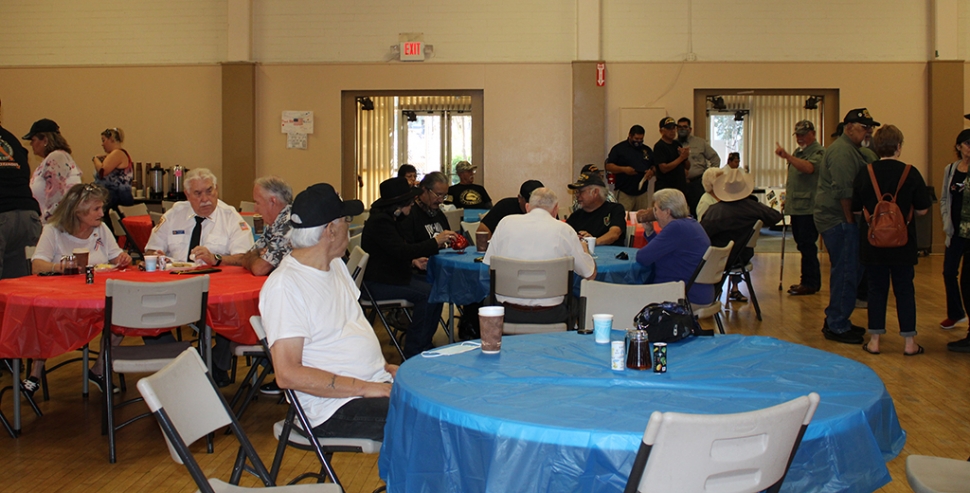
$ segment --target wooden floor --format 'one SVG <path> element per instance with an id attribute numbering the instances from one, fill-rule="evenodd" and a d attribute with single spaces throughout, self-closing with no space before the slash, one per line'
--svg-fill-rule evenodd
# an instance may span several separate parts
<path id="1" fill-rule="evenodd" d="M 948 353 L 944 343 L 964 337 L 967 328 L 965 323 L 953 331 L 942 331 L 937 324 L 946 316 L 941 278 L 942 255 L 922 259 L 916 270 L 916 289 L 918 301 L 918 342 L 926 348 L 926 355 L 905 358 L 890 302 L 888 333 L 881 342 L 882 355 L 869 355 L 858 346 L 825 341 L 820 331 L 828 290 L 812 296 L 792 298 L 779 289 L 780 254 L 759 254 L 755 260 L 755 283 L 765 318 L 759 323 L 750 304 L 732 303 L 725 316 L 729 332 L 769 336 L 822 349 L 868 364 L 883 379 L 894 400 L 900 423 L 907 433 L 906 447 L 888 466 L 894 480 L 879 491 L 906 492 L 905 457 L 913 453 L 965 459 L 970 455 L 970 354 Z M 107 439 L 100 435 L 100 408 L 96 389 L 88 401 L 80 398 L 80 368 L 75 364 L 51 375 L 52 400 L 39 403 L 45 415 L 39 418 L 25 410 L 23 435 L 15 440 L 0 434 L 0 491 L 124 491 L 128 490 L 195 491 L 195 486 L 185 469 L 171 460 L 155 420 L 142 420 L 119 433 L 118 464 L 110 465 L 107 460 Z M 260 396 L 244 417 L 243 426 L 268 467 L 276 447 L 271 430 L 273 422 L 283 418 L 286 408 L 270 398 Z M 337 454 L 333 464 L 347 492 L 370 492 L 381 484 L 377 468 L 377 455 Z M 216 454 L 206 455 L 197 445 L 198 459 L 207 474 L 227 481 L 236 450 L 234 439 L 219 434 L 216 439 Z M 281 476 L 287 480 L 316 466 L 312 454 L 289 449 Z M 798 281 L 798 256 L 789 254 L 786 259 L 784 288 Z M 866 311 L 858 309 L 852 318 L 854 324 L 866 326 Z M 9 418 L 12 410 L 8 392 L 1 406 Z M 6 371 L 0 379 L 3 385 L 10 384 L 10 375 Z M 254 485 L 253 477 L 245 477 L 242 485 Z M 823 257 L 823 270 L 827 285 L 827 264 Z M 129 394 L 135 392 L 134 383 L 129 381 Z M 381 327 L 377 333 L 387 343 Z M 235 387 L 224 390 L 228 398 Z"/>

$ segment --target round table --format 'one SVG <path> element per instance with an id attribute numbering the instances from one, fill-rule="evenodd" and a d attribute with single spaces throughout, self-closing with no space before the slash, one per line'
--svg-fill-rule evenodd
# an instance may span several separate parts
<path id="1" fill-rule="evenodd" d="M 484 257 L 484 252 L 478 252 L 471 245 L 463 254 L 450 249 L 442 250 L 436 255 L 430 257 L 428 264 L 428 280 L 432 285 L 429 303 L 452 303 L 462 305 L 480 302 L 488 296 L 490 288 L 489 266 L 474 259 Z M 653 276 L 653 266 L 645 267 L 635 262 L 637 249 L 612 246 L 599 246 L 595 248 L 597 272 L 596 280 L 606 282 L 621 284 L 643 284 L 651 281 Z M 579 297 L 581 277 L 574 275 L 573 292 Z M 616 255 L 623 251 L 629 256 L 627 260 L 616 259 Z"/>
<path id="2" fill-rule="evenodd" d="M 654 410 L 696 413 L 735 413 L 764 408 L 816 391 L 822 401 L 805 435 L 781 490 L 788 492 L 872 492 L 891 480 L 885 464 L 899 453 L 905 442 L 891 398 L 877 375 L 865 365 L 823 351 L 766 337 L 743 336 L 697 337 L 668 346 L 668 373 L 609 370 L 610 346 L 595 344 L 592 337 L 571 332 L 504 337 L 500 355 L 486 355 L 477 350 L 435 358 L 413 357 L 400 366 L 394 385 L 378 468 L 390 492 L 492 491 L 513 492 L 559 491 L 622 492 L 650 415 Z"/>
<path id="3" fill-rule="evenodd" d="M 182 279 L 167 272 L 143 272 L 131 268 L 118 272 L 95 273 L 95 284 L 85 284 L 85 275 L 44 277 L 34 276 L 0 281 L 0 358 L 49 358 L 83 347 L 101 332 L 104 314 L 105 282 L 107 278 L 146 282 L 162 282 Z M 257 339 L 249 321 L 250 316 L 258 314 L 259 293 L 266 278 L 254 276 L 243 267 L 220 267 L 222 272 L 210 274 L 210 283 L 207 314 L 207 323 L 214 331 L 242 344 L 257 344 Z"/>

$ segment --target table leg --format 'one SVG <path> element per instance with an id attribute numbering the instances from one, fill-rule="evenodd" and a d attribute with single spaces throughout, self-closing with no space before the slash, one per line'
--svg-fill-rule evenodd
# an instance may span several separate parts
<path id="1" fill-rule="evenodd" d="M 82 349 L 82 362 L 83 366 L 82 375 L 82 397 L 87 398 L 89 395 L 89 380 L 88 376 L 89 360 L 89 346 L 85 345 Z"/>
<path id="2" fill-rule="evenodd" d="M 21 380 L 20 375 L 20 358 L 13 358 L 12 376 L 13 380 L 12 386 L 13 390 L 13 406 L 14 410 L 13 423 L 14 433 L 19 436 L 21 429 L 21 391 L 20 384 Z"/>
<path id="3" fill-rule="evenodd" d="M 449 316 L 448 321 L 448 329 L 449 343 L 455 343 L 455 338 L 454 315 L 454 304 L 448 302 L 448 312 Z"/>

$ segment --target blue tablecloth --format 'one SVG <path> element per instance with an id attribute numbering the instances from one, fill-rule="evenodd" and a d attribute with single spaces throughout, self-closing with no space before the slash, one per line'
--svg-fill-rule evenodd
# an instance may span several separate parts
<path id="1" fill-rule="evenodd" d="M 877 375 L 863 364 L 823 351 L 766 337 L 732 335 L 691 339 L 668 346 L 668 373 L 609 370 L 610 346 L 595 344 L 591 336 L 567 333 L 504 337 L 500 355 L 484 355 L 478 350 L 436 358 L 412 357 L 400 367 L 393 390 L 378 469 L 390 492 L 619 492 L 623 489 L 652 410 L 700 413 L 734 413 L 771 406 L 814 391 L 821 395 L 821 403 L 797 453 L 781 491 L 790 492 L 872 492 L 891 480 L 885 464 L 899 453 L 905 442 L 891 398 Z"/>
<path id="2" fill-rule="evenodd" d="M 478 222 L 482 219 L 479 219 L 484 216 L 489 210 L 487 209 L 464 209 L 464 216 L 463 221 L 471 223 Z"/>
<path id="3" fill-rule="evenodd" d="M 462 255 L 448 248 L 429 258 L 428 269 L 428 281 L 433 285 L 429 299 L 430 303 L 451 303 L 463 305 L 482 301 L 489 294 L 490 286 L 489 267 L 482 262 L 475 262 L 475 258 L 483 257 L 485 252 L 477 252 L 472 245 Z M 636 248 L 600 246 L 596 248 L 597 281 L 621 284 L 643 284 L 653 280 L 653 266 L 645 267 L 635 262 Z M 578 297 L 581 278 L 574 275 L 573 293 Z M 624 261 L 614 257 L 621 251 L 626 252 L 630 259 Z"/>

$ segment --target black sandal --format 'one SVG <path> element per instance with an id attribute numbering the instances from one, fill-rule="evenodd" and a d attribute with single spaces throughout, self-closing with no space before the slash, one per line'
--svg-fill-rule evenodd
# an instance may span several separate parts
<path id="1" fill-rule="evenodd" d="M 733 291 L 729 294 L 728 299 L 730 301 L 747 302 L 749 300 L 738 290 L 734 290 L 736 291 Z"/>

